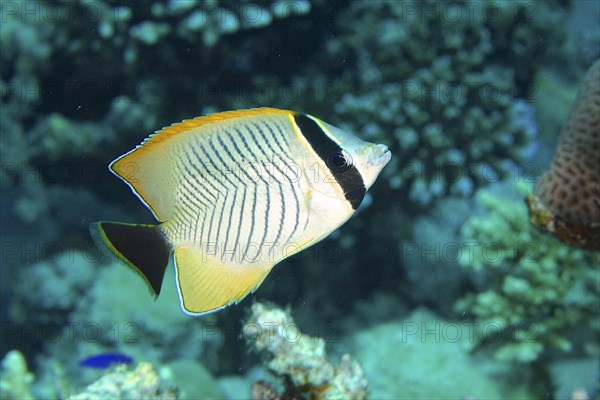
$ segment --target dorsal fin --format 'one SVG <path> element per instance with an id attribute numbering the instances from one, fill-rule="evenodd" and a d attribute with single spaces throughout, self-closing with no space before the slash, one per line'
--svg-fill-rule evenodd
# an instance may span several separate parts
<path id="1" fill-rule="evenodd" d="M 244 117 L 258 116 L 259 115 L 263 116 L 273 114 L 297 114 L 292 111 L 266 107 L 243 110 L 236 110 L 210 114 L 198 117 L 173 124 L 158 131 L 146 138 L 139 147 L 152 147 L 152 145 L 168 140 L 174 136 L 179 134 L 201 126 L 225 121 L 226 120 Z"/>
<path id="2" fill-rule="evenodd" d="M 170 140 L 183 133 L 200 130 L 207 133 L 212 131 L 208 129 L 201 129 L 213 123 L 220 123 L 238 118 L 259 116 L 282 115 L 296 115 L 293 111 L 270 108 L 257 108 L 248 110 L 230 111 L 212 114 L 180 122 L 164 128 L 151 135 L 133 150 L 116 159 L 109 165 L 109 169 L 126 183 L 139 198 L 152 212 L 157 220 L 163 222 L 171 217 L 175 200 L 174 196 L 177 183 L 177 177 L 172 164 L 174 159 Z"/>

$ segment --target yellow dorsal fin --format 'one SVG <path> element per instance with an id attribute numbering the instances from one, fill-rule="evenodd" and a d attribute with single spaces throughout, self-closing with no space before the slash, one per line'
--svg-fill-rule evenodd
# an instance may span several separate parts
<path id="1" fill-rule="evenodd" d="M 175 250 L 175 259 L 176 279 L 182 308 L 185 313 L 192 315 L 200 315 L 218 310 L 228 305 L 239 302 L 248 294 L 254 291 L 260 285 L 272 268 L 272 264 L 255 263 L 246 265 L 232 264 L 227 264 L 214 257 L 210 257 L 198 250 L 188 247 L 180 247 Z"/>
<path id="2" fill-rule="evenodd" d="M 270 108 L 258 108 L 252 109 L 217 113 L 199 117 L 177 123 L 158 131 L 147 138 L 133 150 L 118 158 L 111 163 L 109 167 L 111 171 L 125 182 L 140 199 L 152 212 L 158 221 L 164 222 L 170 218 L 174 208 L 176 190 L 178 178 L 173 166 L 174 160 L 178 157 L 173 152 L 170 140 L 180 134 L 194 130 L 196 132 L 211 132 L 211 130 L 202 128 L 210 124 L 228 121 L 238 118 L 279 114 L 292 115 L 293 111 Z"/>
<path id="3" fill-rule="evenodd" d="M 180 133 L 205 125 L 221 122 L 232 119 L 244 117 L 259 116 L 263 116 L 275 114 L 296 114 L 292 111 L 266 107 L 264 108 L 258 108 L 243 110 L 228 111 L 206 115 L 183 121 L 164 128 L 150 136 L 139 146 L 151 146 L 167 140 Z"/>

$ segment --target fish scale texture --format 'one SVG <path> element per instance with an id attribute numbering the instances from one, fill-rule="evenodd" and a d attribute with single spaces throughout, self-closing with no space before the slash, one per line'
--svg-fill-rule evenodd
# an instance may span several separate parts
<path id="1" fill-rule="evenodd" d="M 578 99 L 575 104 L 570 117 L 562 132 L 556 152 L 549 169 L 541 178 L 536 189 L 537 195 L 553 213 L 574 224 L 585 226 L 600 224 L 600 59 L 589 70 L 583 82 Z"/>

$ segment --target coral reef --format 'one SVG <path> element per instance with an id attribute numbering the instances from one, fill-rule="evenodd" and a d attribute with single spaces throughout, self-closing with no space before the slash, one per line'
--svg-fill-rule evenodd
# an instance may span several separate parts
<path id="1" fill-rule="evenodd" d="M 168 277 L 160 297 L 156 302 L 148 294 L 147 287 L 134 276 L 134 272 L 116 260 L 113 264 L 98 267 L 95 284 L 69 316 L 70 324 L 65 325 L 63 334 L 47 350 L 55 360 L 60 360 L 66 365 L 71 365 L 68 354 L 90 355 L 112 351 L 117 351 L 132 357 L 137 361 L 145 360 L 155 363 L 163 363 L 180 359 L 198 359 L 209 365 L 218 366 L 218 353 L 222 343 L 219 330 L 212 315 L 200 318 L 191 318 L 179 311 L 179 301 L 174 282 L 172 281 L 174 272 L 170 269 L 166 272 Z M 80 377 L 86 378 L 90 374 L 80 373 Z"/>
<path id="2" fill-rule="evenodd" d="M 219 366 L 218 353 L 222 345 L 222 338 L 214 317 L 210 315 L 202 318 L 190 318 L 179 311 L 179 301 L 171 270 L 160 299 L 155 301 L 148 295 L 147 287 L 134 276 L 134 272 L 117 260 L 108 264 L 98 263 L 98 254 L 92 255 L 76 251 L 57 254 L 54 260 L 23 266 L 17 279 L 18 285 L 10 310 L 11 322 L 3 325 L 3 339 L 15 346 L 43 346 L 44 355 L 36 357 L 37 371 L 41 371 L 43 376 L 52 376 L 56 382 L 59 374 L 64 377 L 66 388 L 89 381 L 95 376 L 95 371 L 81 368 L 73 357 L 74 353 L 81 359 L 87 356 L 112 352 L 118 352 L 132 357 L 137 361 L 149 361 L 162 364 L 191 357 L 215 368 Z M 44 395 L 55 396 L 55 391 L 43 391 Z"/>
<path id="3" fill-rule="evenodd" d="M 18 241 L 32 247 L 50 242 L 62 234 L 62 221 L 53 210 L 64 208 L 63 198 L 50 195 L 54 188 L 66 186 L 98 194 L 100 178 L 95 172 L 104 170 L 108 160 L 101 150 L 109 146 L 117 146 L 129 140 L 138 141 L 140 136 L 178 118 L 200 114 L 197 104 L 208 105 L 206 99 L 195 100 L 195 96 L 214 97 L 188 82 L 223 82 L 222 69 L 213 67 L 219 59 L 229 57 L 215 47 L 222 38 L 235 33 L 267 27 L 276 21 L 303 15 L 311 11 L 311 3 L 306 0 L 289 2 L 271 1 L 256 3 L 244 0 L 179 1 L 173 0 L 141 4 L 116 5 L 109 1 L 80 1 L 56 3 L 43 1 L 6 3 L 2 8 L 3 23 L 0 31 L 1 63 L 0 76 L 1 110 L 0 182 L 7 197 L 5 206 L 20 227 L 30 228 L 35 222 L 42 234 L 33 238 L 27 235 L 15 237 Z M 243 70 L 243 65 L 231 65 L 232 70 Z M 60 163 L 59 176 L 54 175 L 56 163 Z M 228 66 L 229 60 L 222 59 L 220 63 Z M 73 173 L 83 175 L 73 180 Z M 173 79 L 165 79 L 163 74 L 170 75 Z"/>
<path id="4" fill-rule="evenodd" d="M 281 396 L 285 398 L 295 398 L 299 396 L 303 398 L 322 399 L 340 399 L 345 398 L 364 399 L 366 395 L 367 381 L 359 364 L 351 360 L 349 355 L 344 355 L 338 365 L 332 365 L 327 359 L 324 339 L 310 337 L 301 332 L 289 313 L 283 310 L 260 303 L 254 303 L 251 309 L 251 314 L 243 328 L 243 334 L 251 348 L 268 356 L 267 366 L 274 375 L 283 379 L 285 386 L 285 391 Z M 274 391 L 267 383 L 258 383 L 254 388 L 255 394 L 262 393 L 263 398 L 268 398 Z"/>
<path id="5" fill-rule="evenodd" d="M 69 313 L 73 312 L 80 301 L 81 297 L 85 294 L 94 281 L 95 276 L 93 256 L 76 250 L 53 254 L 49 259 L 21 267 L 14 290 L 16 294 L 12 303 L 10 313 L 13 321 L 23 323 L 34 323 L 46 324 L 51 323 L 60 324 L 64 323 Z"/>
<path id="6" fill-rule="evenodd" d="M 344 78 L 358 83 L 345 93 L 335 107 L 339 118 L 354 130 L 388 143 L 394 155 L 391 165 L 383 172 L 392 187 L 412 201 L 426 205 L 447 194 L 470 195 L 478 186 L 498 179 L 530 156 L 533 150 L 532 144 L 537 132 L 531 107 L 523 99 L 527 93 L 522 91 L 532 79 L 535 67 L 544 57 L 544 47 L 563 39 L 551 26 L 562 17 L 546 3 L 532 9 L 532 3 L 526 1 L 490 3 L 477 3 L 482 8 L 469 13 L 469 4 L 434 1 L 411 3 L 392 1 L 379 1 L 375 3 L 356 2 L 339 18 L 343 36 L 329 45 L 339 57 L 354 54 L 356 69 L 354 73 L 346 73 Z M 494 18 L 486 17 L 486 7 L 492 7 L 496 13 Z M 450 7 L 453 12 L 453 21 L 446 13 Z M 364 20 L 364 24 L 353 24 L 356 19 Z"/>
<path id="7" fill-rule="evenodd" d="M 516 377 L 511 374 L 512 368 L 506 365 L 502 366 L 481 355 L 475 356 L 470 354 L 469 349 L 472 344 L 473 326 L 462 322 L 442 320 L 424 309 L 417 309 L 404 319 L 379 325 L 370 329 L 360 330 L 350 336 L 344 348 L 348 348 L 362 364 L 366 375 L 369 380 L 369 398 L 378 399 L 484 399 L 517 398 L 524 399 L 533 397 L 522 384 L 526 379 L 522 375 L 520 381 L 522 385 L 516 384 Z"/>
<path id="8" fill-rule="evenodd" d="M 600 255 L 579 250 L 574 250 L 550 237 L 537 232 L 529 226 L 526 207 L 520 198 L 530 189 L 528 184 L 507 182 L 477 192 L 476 200 L 485 211 L 471 216 L 461 228 L 460 239 L 463 246 L 459 260 L 461 265 L 478 274 L 479 292 L 468 294 L 455 304 L 455 312 L 474 317 L 480 329 L 491 325 L 498 331 L 495 337 L 488 337 L 480 332 L 477 340 L 496 349 L 495 355 L 500 359 L 527 362 L 535 361 L 552 347 L 565 351 L 581 351 L 586 349 L 575 349 L 571 337 L 576 334 L 578 342 L 587 343 L 588 351 L 599 352 L 592 344 L 597 341 L 600 333 Z"/>
<path id="9" fill-rule="evenodd" d="M 145 382 L 151 397 L 176 395 L 168 387 L 177 385 L 179 398 L 248 398 L 253 381 L 257 399 L 302 396 L 348 398 L 408 397 L 529 396 L 519 385 L 533 379 L 560 398 L 599 391 L 580 371 L 597 368 L 598 343 L 598 260 L 595 255 L 569 248 L 528 228 L 521 190 L 511 196 L 513 186 L 477 191 L 488 183 L 513 174 L 540 144 L 530 103 L 536 103 L 541 129 L 559 119 L 572 92 L 551 85 L 541 92 L 536 87 L 550 66 L 569 86 L 581 67 L 598 57 L 598 6 L 593 2 L 552 0 L 547 2 L 394 1 L 251 0 L 53 1 L 0 1 L 0 165 L 2 260 L 0 286 L 1 350 L 18 348 L 30 362 L 36 381 L 17 352 L 5 354 L 0 385 L 2 398 L 64 398 L 98 377 L 98 371 L 80 368 L 78 360 L 96 354 L 118 351 L 132 357 L 142 370 L 113 369 L 92 391 L 115 383 L 111 398 L 128 382 Z M 370 140 L 389 144 L 394 156 L 375 191 L 349 224 L 315 249 L 289 259 L 261 294 L 282 304 L 290 302 L 301 325 L 336 327 L 333 331 L 316 333 L 341 362 L 335 365 L 328 361 L 322 340 L 302 335 L 288 313 L 259 304 L 243 331 L 252 347 L 267 358 L 266 367 L 256 366 L 238 338 L 243 309 L 196 319 L 181 315 L 173 281 L 165 282 L 163 295 L 155 304 L 141 284 L 124 265 L 97 260 L 88 233 L 89 223 L 98 220 L 151 221 L 151 214 L 138 208 L 127 187 L 117 187 L 105 165 L 149 133 L 172 122 L 210 112 L 257 106 L 274 106 L 312 113 Z M 451 304 L 467 289 L 472 291 L 453 306 L 467 335 L 472 325 L 475 339 L 454 343 L 402 339 L 411 323 L 454 325 L 421 310 L 405 318 L 418 305 L 424 305 L 449 319 Z M 464 243 L 462 266 L 401 251 L 458 243 Z M 545 361 L 518 365 L 519 376 L 513 379 L 490 353 L 504 360 Z M 566 13 L 576 49 L 566 55 L 563 43 Z M 496 326 L 500 335 L 493 340 L 476 326 Z M 358 354 L 363 368 L 342 354 Z M 474 212 L 458 234 L 465 213 Z M 540 132 L 550 144 L 554 132 Z M 515 241 L 525 245 L 513 253 Z M 476 208 L 469 199 L 477 192 Z M 552 346 L 571 352 L 551 352 Z M 204 391 L 192 385 L 201 380 Z"/>
<path id="10" fill-rule="evenodd" d="M 194 360 L 182 358 L 165 364 L 160 364 L 157 372 L 151 363 L 145 361 L 140 363 L 131 371 L 129 365 L 121 364 L 106 370 L 100 378 L 97 373 L 85 376 L 94 376 L 93 382 L 82 391 L 81 384 L 67 379 L 60 367 L 54 362 L 54 372 L 43 374 L 43 379 L 34 380 L 33 374 L 28 371 L 24 356 L 18 351 L 14 350 L 7 353 L 2 362 L 0 386 L 0 398 L 8 400 L 46 399 L 53 398 L 86 399 L 178 399 L 182 400 L 213 399 L 221 399 L 226 398 L 213 376 L 202 364 Z"/>
<path id="11" fill-rule="evenodd" d="M 142 362 L 133 371 L 129 371 L 126 366 L 119 366 L 113 371 L 107 373 L 98 380 L 87 386 L 85 390 L 75 395 L 69 397 L 70 400 L 88 400 L 111 399 L 140 399 L 173 400 L 177 399 L 177 391 L 173 388 L 164 388 L 159 376 L 150 363 Z"/>
<path id="12" fill-rule="evenodd" d="M 468 198 L 481 186 L 523 172 L 522 165 L 536 151 L 537 127 L 531 105 L 525 100 L 537 70 L 550 58 L 544 48 L 551 47 L 560 53 L 563 34 L 558 27 L 563 17 L 560 7 L 551 7 L 549 3 L 533 4 L 527 1 L 478 3 L 434 1 L 425 2 L 378 1 L 374 2 L 354 2 L 336 11 L 333 36 L 318 46 L 322 55 L 311 64 L 299 65 L 289 79 L 263 74 L 253 77 L 256 90 L 247 96 L 227 96 L 227 103 L 239 107 L 255 106 L 265 87 L 278 87 L 273 96 L 276 104 L 331 118 L 332 122 L 367 139 L 382 142 L 390 147 L 393 157 L 378 179 L 384 182 L 373 190 L 373 207 L 362 207 L 362 216 L 349 222 L 340 233 L 339 239 L 328 244 L 353 263 L 339 262 L 326 281 L 318 279 L 324 266 L 303 254 L 297 256 L 305 271 L 293 277 L 307 288 L 302 298 L 329 319 L 360 297 L 378 290 L 392 290 L 411 301 L 429 300 L 435 292 L 417 289 L 413 300 L 411 282 L 427 276 L 413 259 L 406 267 L 404 254 L 389 255 L 389 248 L 398 249 L 398 240 L 412 239 L 421 247 L 426 234 L 413 219 L 422 216 L 425 221 L 437 200 L 450 196 Z M 356 274 L 356 266 L 383 265 L 358 279 L 348 279 Z M 369 251 L 363 250 L 359 238 L 368 231 Z M 330 297 L 330 285 L 347 288 Z M 458 289 L 461 285 L 459 277 L 453 274 L 451 286 Z M 431 277 L 443 277 L 437 268 Z M 413 238 L 412 226 L 421 231 Z M 424 270 L 436 269 L 431 262 Z"/>
<path id="13" fill-rule="evenodd" d="M 333 118 L 333 122 L 368 139 L 387 143 L 395 156 L 382 174 L 392 190 L 388 196 L 390 201 L 407 200 L 425 207 L 448 194 L 468 196 L 478 187 L 514 172 L 518 164 L 527 160 L 536 149 L 537 128 L 531 105 L 525 100 L 537 70 L 549 57 L 544 48 L 551 46 L 561 52 L 564 33 L 553 28 L 563 20 L 561 10 L 547 3 L 533 4 L 527 1 L 470 3 L 441 1 L 409 2 L 390 1 L 354 2 L 341 10 L 335 21 L 335 36 L 322 45 L 323 56 L 316 63 L 324 72 L 318 73 L 310 65 L 286 80 L 261 73 L 253 78 L 255 90 L 246 96 L 224 95 L 225 103 L 241 109 L 261 103 L 256 99 L 269 98 L 278 104 Z M 264 94 L 265 87 L 282 87 L 269 97 Z"/>
<path id="14" fill-rule="evenodd" d="M 12 350 L 6 354 L 2 361 L 0 371 L 0 397 L 4 400 L 23 400 L 34 399 L 29 388 L 35 378 L 32 373 L 28 371 L 27 365 L 24 357 L 18 350 Z"/>
<path id="15" fill-rule="evenodd" d="M 541 177 L 535 189 L 534 195 L 528 199 L 532 224 L 545 232 L 553 234 L 565 242 L 600 251 L 600 156 L 600 83 L 600 60 L 597 60 L 590 68 L 582 84 L 581 90 L 560 138 L 555 155 L 549 168 Z"/>

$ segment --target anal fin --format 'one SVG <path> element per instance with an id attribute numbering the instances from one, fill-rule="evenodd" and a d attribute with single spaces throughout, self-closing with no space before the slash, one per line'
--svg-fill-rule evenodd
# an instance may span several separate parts
<path id="1" fill-rule="evenodd" d="M 199 315 L 215 311 L 234 303 L 241 301 L 246 295 L 253 291 L 260 285 L 272 268 L 272 264 L 265 265 L 258 263 L 246 265 L 224 263 L 215 257 L 209 257 L 198 250 L 188 247 L 178 247 L 174 254 L 177 284 L 182 308 L 185 313 L 192 315 Z"/>

